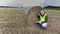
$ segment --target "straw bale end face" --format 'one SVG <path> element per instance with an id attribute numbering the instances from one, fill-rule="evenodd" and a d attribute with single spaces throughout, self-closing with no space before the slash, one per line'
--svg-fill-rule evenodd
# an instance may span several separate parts
<path id="1" fill-rule="evenodd" d="M 37 15 L 39 12 L 40 11 L 43 9 L 39 6 L 35 6 L 33 7 L 29 10 L 29 11 L 27 19 L 27 23 L 29 23 L 29 25 L 34 25 L 34 24 L 37 20 Z"/>

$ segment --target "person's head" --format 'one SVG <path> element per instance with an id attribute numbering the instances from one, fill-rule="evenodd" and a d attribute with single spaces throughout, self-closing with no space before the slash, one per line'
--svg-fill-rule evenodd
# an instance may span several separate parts
<path id="1" fill-rule="evenodd" d="M 40 12 L 41 15 L 44 15 L 45 13 L 44 9 L 43 8 Z"/>

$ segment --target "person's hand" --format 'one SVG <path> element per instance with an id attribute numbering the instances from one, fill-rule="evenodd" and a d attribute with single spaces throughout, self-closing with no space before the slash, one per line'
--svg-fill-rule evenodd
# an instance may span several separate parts
<path id="1" fill-rule="evenodd" d="M 42 22 L 38 21 L 35 23 L 39 23 L 42 24 L 40 23 Z"/>
<path id="2" fill-rule="evenodd" d="M 41 24 L 41 22 L 39 20 L 38 22 Z"/>

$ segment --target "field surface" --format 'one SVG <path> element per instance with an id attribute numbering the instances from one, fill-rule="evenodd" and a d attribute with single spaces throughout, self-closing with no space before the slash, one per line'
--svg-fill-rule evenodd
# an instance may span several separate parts
<path id="1" fill-rule="evenodd" d="M 0 8 L 0 34 L 60 34 L 60 10 L 55 10 L 53 9 L 52 11 L 51 9 L 45 9 L 46 12 L 48 14 L 48 23 L 49 25 L 48 25 L 48 28 L 46 30 L 44 30 L 38 27 L 34 23 L 31 23 L 30 21 L 29 22 L 26 22 L 26 20 L 24 19 L 24 11 L 25 11 L 25 8 Z M 31 21 L 33 20 L 34 17 L 33 18 L 31 18 Z M 30 17 L 32 17 L 31 15 Z M 33 14 L 33 12 L 32 13 Z M 28 20 L 30 20 L 28 19 Z"/>

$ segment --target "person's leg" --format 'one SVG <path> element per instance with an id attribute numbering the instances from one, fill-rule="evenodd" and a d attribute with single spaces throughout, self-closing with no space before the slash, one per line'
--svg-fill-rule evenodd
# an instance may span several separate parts
<path id="1" fill-rule="evenodd" d="M 42 23 L 42 28 L 45 29 L 49 26 L 48 25 L 47 23 Z"/>
<path id="2" fill-rule="evenodd" d="M 42 28 L 42 24 L 41 23 L 40 24 L 38 20 L 36 23 L 36 25 Z"/>

